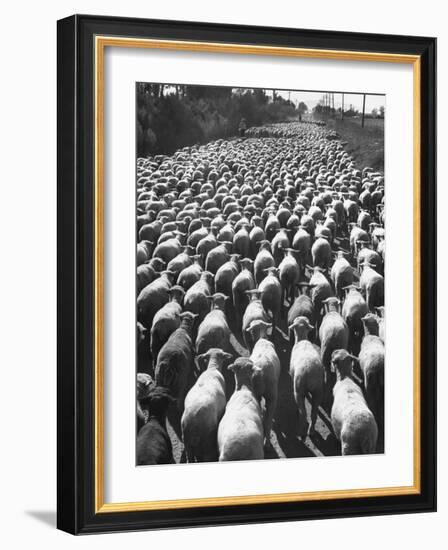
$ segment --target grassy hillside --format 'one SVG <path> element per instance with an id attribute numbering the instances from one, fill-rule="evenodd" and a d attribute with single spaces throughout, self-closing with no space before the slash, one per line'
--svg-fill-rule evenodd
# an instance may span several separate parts
<path id="1" fill-rule="evenodd" d="M 342 141 L 347 142 L 346 149 L 354 158 L 361 168 L 369 166 L 376 170 L 384 171 L 384 120 L 380 119 L 366 119 L 364 128 L 361 127 L 361 118 L 347 118 L 343 120 L 337 119 L 327 119 L 327 127 L 335 130 L 341 137 Z"/>

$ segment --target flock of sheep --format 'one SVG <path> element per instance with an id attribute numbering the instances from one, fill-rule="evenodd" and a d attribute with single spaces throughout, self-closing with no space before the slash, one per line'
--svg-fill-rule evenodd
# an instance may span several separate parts
<path id="1" fill-rule="evenodd" d="M 160 155 L 137 159 L 137 464 L 150 464 L 257 459 L 272 457 L 272 446 L 280 447 L 284 429 L 280 426 L 279 411 L 289 391 L 293 405 L 282 416 L 296 439 L 309 445 L 324 437 L 318 419 L 334 443 L 334 454 L 358 454 L 382 452 L 384 443 L 384 268 L 385 250 L 384 175 L 369 168 L 359 169 L 336 134 L 320 123 L 290 122 L 248 129 L 245 137 L 184 148 L 171 156 Z M 290 456 L 285 449 L 276 456 Z"/>

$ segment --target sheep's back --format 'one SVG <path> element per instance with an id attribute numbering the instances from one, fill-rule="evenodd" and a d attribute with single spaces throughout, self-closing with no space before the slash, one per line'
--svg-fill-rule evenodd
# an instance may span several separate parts
<path id="1" fill-rule="evenodd" d="M 155 313 L 165 305 L 169 301 L 169 297 L 168 293 L 169 283 L 163 280 L 157 279 L 145 287 L 140 293 L 137 299 L 137 317 L 139 321 L 143 323 L 146 328 L 150 330 Z"/>
<path id="2" fill-rule="evenodd" d="M 137 464 L 139 465 L 162 464 L 166 464 L 174 462 L 172 454 L 172 445 L 169 437 L 165 429 L 155 419 L 150 419 L 141 429 L 137 436 L 136 446 Z"/>
<path id="3" fill-rule="evenodd" d="M 245 390 L 239 390 L 234 392 L 228 403 L 224 414 L 218 428 L 218 442 L 221 458 L 225 460 L 234 460 L 250 458 L 263 458 L 263 430 L 260 405 L 252 392 Z"/>
<path id="4" fill-rule="evenodd" d="M 191 339 L 184 329 L 178 328 L 172 333 L 167 341 L 159 352 L 159 360 L 182 360 L 191 355 L 192 344 Z"/>
<path id="5" fill-rule="evenodd" d="M 176 302 L 169 302 L 159 310 L 157 312 L 154 317 L 153 322 L 152 329 L 156 329 L 161 332 L 165 332 L 168 330 L 172 329 L 173 325 L 176 329 L 180 323 L 180 318 L 179 316 L 182 310 L 181 306 Z"/>
<path id="6" fill-rule="evenodd" d="M 323 383 L 324 372 L 318 348 L 310 342 L 306 340 L 302 340 L 294 345 L 291 356 L 290 365 L 290 373 L 293 378 L 295 387 L 300 387 L 302 392 L 310 391 Z"/>
<path id="7" fill-rule="evenodd" d="M 368 307 L 365 301 L 361 295 L 350 296 L 349 294 L 344 302 L 342 310 L 342 315 L 345 320 L 349 320 L 353 325 L 357 325 L 361 323 L 361 318 L 368 313 Z"/>
<path id="8" fill-rule="evenodd" d="M 243 328 L 246 330 L 250 325 L 252 321 L 260 319 L 268 321 L 268 318 L 266 313 L 261 302 L 262 301 L 250 301 L 244 313 L 243 320 Z"/>
<path id="9" fill-rule="evenodd" d="M 385 354 L 384 345 L 379 337 L 367 335 L 369 336 L 364 337 L 359 355 L 359 360 L 362 371 L 384 369 L 384 360 Z"/>
<path id="10" fill-rule="evenodd" d="M 348 328 L 342 317 L 337 312 L 330 312 L 324 316 L 319 331 L 319 335 L 322 348 L 331 342 L 335 344 L 340 344 L 342 348 L 346 348 L 348 337 Z"/>
<path id="11" fill-rule="evenodd" d="M 305 295 L 301 295 L 296 299 L 291 307 L 288 312 L 288 325 L 292 324 L 295 319 L 300 316 L 306 316 L 312 325 L 315 320 L 314 306 L 311 300 Z"/>
<path id="12" fill-rule="evenodd" d="M 185 408 L 183 422 L 192 422 L 199 427 L 203 424 L 208 425 L 216 425 L 224 413 L 226 404 L 225 389 L 225 384 L 223 376 L 219 373 L 219 375 L 209 376 L 209 371 L 204 371 L 190 390 L 185 399 Z"/>

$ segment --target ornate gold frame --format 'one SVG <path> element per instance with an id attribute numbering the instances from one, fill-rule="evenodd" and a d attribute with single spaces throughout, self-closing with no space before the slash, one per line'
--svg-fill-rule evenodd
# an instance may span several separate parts
<path id="1" fill-rule="evenodd" d="M 420 384 L 420 347 L 421 343 L 420 326 L 420 262 L 421 230 L 420 207 L 420 165 L 421 161 L 420 118 L 421 61 L 419 56 L 382 53 L 360 52 L 228 44 L 184 41 L 122 38 L 113 36 L 95 36 L 95 43 L 95 513 L 172 509 L 269 503 L 308 501 L 366 497 L 421 494 L 421 474 L 420 440 L 421 436 L 420 415 L 421 399 Z M 104 228 L 104 58 L 105 47 L 144 48 L 223 53 L 297 57 L 321 59 L 413 64 L 413 96 L 414 190 L 414 263 L 413 267 L 414 325 L 414 416 L 413 420 L 414 460 L 414 483 L 410 486 L 364 489 L 272 494 L 174 500 L 114 503 L 104 503 L 104 297 L 103 292 L 104 272 L 103 268 Z"/>

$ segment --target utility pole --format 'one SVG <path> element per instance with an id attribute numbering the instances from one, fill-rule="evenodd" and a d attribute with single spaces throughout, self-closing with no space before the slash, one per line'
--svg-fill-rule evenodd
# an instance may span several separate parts
<path id="1" fill-rule="evenodd" d="M 364 128 L 365 116 L 365 106 L 366 94 L 363 94 L 363 99 L 362 116 L 362 128 Z"/>

